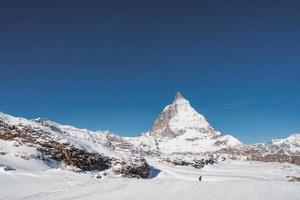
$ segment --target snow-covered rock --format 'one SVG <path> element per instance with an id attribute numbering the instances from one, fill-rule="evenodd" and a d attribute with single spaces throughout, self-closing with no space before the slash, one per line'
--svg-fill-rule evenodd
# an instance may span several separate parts
<path id="1" fill-rule="evenodd" d="M 297 153 L 300 154 L 300 134 L 293 134 L 288 137 L 284 139 L 274 139 L 270 142 L 265 144 L 261 144 L 261 148 L 263 148 L 270 152 L 271 153 L 275 153 L 279 152 L 284 153 L 293 154 Z"/>
<path id="2" fill-rule="evenodd" d="M 200 114 L 193 108 L 191 106 L 188 100 L 186 100 L 178 91 L 173 102 L 173 103 L 165 107 L 155 120 L 153 125 L 150 131 L 150 135 L 156 137 L 166 137 L 173 138 L 177 136 L 181 135 L 189 131 L 196 131 L 200 134 L 204 136 L 213 136 L 218 134 L 210 125 L 207 121 L 204 116 Z"/>
<path id="3" fill-rule="evenodd" d="M 150 169 L 145 159 L 144 159 L 137 154 L 133 154 L 132 151 L 119 151 L 117 148 L 118 144 L 127 141 L 106 131 L 93 132 L 85 129 L 80 129 L 70 126 L 63 125 L 44 119 L 39 118 L 34 120 L 27 120 L 22 118 L 18 118 L 1 113 L 0 116 L 0 163 L 8 164 L 16 169 L 37 170 L 42 170 L 48 167 L 57 167 L 63 165 L 71 166 L 84 171 L 100 170 L 100 171 L 112 168 L 115 173 L 124 176 L 129 176 L 133 177 L 138 176 L 145 178 L 150 173 Z M 114 165 L 124 166 L 121 168 Z M 126 171 L 124 168 L 131 169 Z M 119 168 L 123 170 L 118 171 Z"/>
<path id="4" fill-rule="evenodd" d="M 223 148 L 234 147 L 242 144 L 239 140 L 229 135 L 221 136 L 220 132 L 215 130 L 208 122 L 204 116 L 197 112 L 183 96 L 178 92 L 175 96 L 173 103 L 165 107 L 155 120 L 149 132 L 138 137 L 127 138 L 129 142 L 141 150 L 146 154 L 160 155 L 173 154 L 184 154 L 182 153 L 197 154 L 215 151 Z"/>

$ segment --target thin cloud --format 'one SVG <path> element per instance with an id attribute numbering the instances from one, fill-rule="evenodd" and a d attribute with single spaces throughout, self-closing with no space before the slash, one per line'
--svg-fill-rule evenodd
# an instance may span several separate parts
<path id="1" fill-rule="evenodd" d="M 237 102 L 225 104 L 217 105 L 212 105 L 204 106 L 204 108 L 212 108 L 217 109 L 228 110 L 237 109 L 245 107 L 249 107 L 247 106 L 257 103 L 254 101 L 247 101 L 243 102 Z"/>

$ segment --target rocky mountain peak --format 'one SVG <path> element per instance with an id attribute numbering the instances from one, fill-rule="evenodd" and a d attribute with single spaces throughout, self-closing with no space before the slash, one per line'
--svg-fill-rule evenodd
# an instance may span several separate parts
<path id="1" fill-rule="evenodd" d="M 175 96 L 175 100 L 177 100 L 183 98 L 184 98 L 180 92 L 177 92 Z"/>
<path id="2" fill-rule="evenodd" d="M 173 138 L 183 134 L 190 131 L 202 133 L 202 135 L 210 135 L 216 131 L 212 128 L 209 124 L 203 115 L 199 114 L 181 94 L 182 93 L 176 92 L 175 99 L 172 104 L 166 106 L 156 119 L 150 131 L 150 135 L 157 137 L 166 137 Z"/>

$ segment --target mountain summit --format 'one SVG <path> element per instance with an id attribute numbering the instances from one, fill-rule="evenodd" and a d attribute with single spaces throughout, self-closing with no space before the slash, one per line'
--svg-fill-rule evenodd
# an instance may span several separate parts
<path id="1" fill-rule="evenodd" d="M 182 98 L 183 98 L 182 94 L 179 92 L 177 92 L 175 96 L 175 100 Z"/>
<path id="2" fill-rule="evenodd" d="M 203 135 L 210 136 L 216 134 L 216 131 L 212 128 L 203 115 L 199 114 L 190 104 L 189 101 L 184 98 L 180 92 L 177 92 L 174 100 L 171 105 L 166 106 L 156 119 L 150 130 L 150 135 L 156 137 L 164 137 L 173 138 L 191 131 L 196 132 Z"/>

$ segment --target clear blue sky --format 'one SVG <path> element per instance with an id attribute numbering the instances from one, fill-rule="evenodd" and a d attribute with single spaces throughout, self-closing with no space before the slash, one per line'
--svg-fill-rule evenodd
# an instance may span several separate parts
<path id="1" fill-rule="evenodd" d="M 69 0 L 26 0 L 1 0 L 0 5 L 0 111 L 27 118 L 44 117 L 62 123 L 93 130 L 108 129 L 120 135 L 135 135 L 149 129 L 154 119 L 164 106 L 172 101 L 176 91 L 181 91 L 196 109 L 207 117 L 214 127 L 224 133 L 232 134 L 247 143 L 266 141 L 275 137 L 285 137 L 300 130 L 300 1 L 283 0 L 207 1 L 172 0 L 148 1 L 139 0 L 133 1 Z"/>

